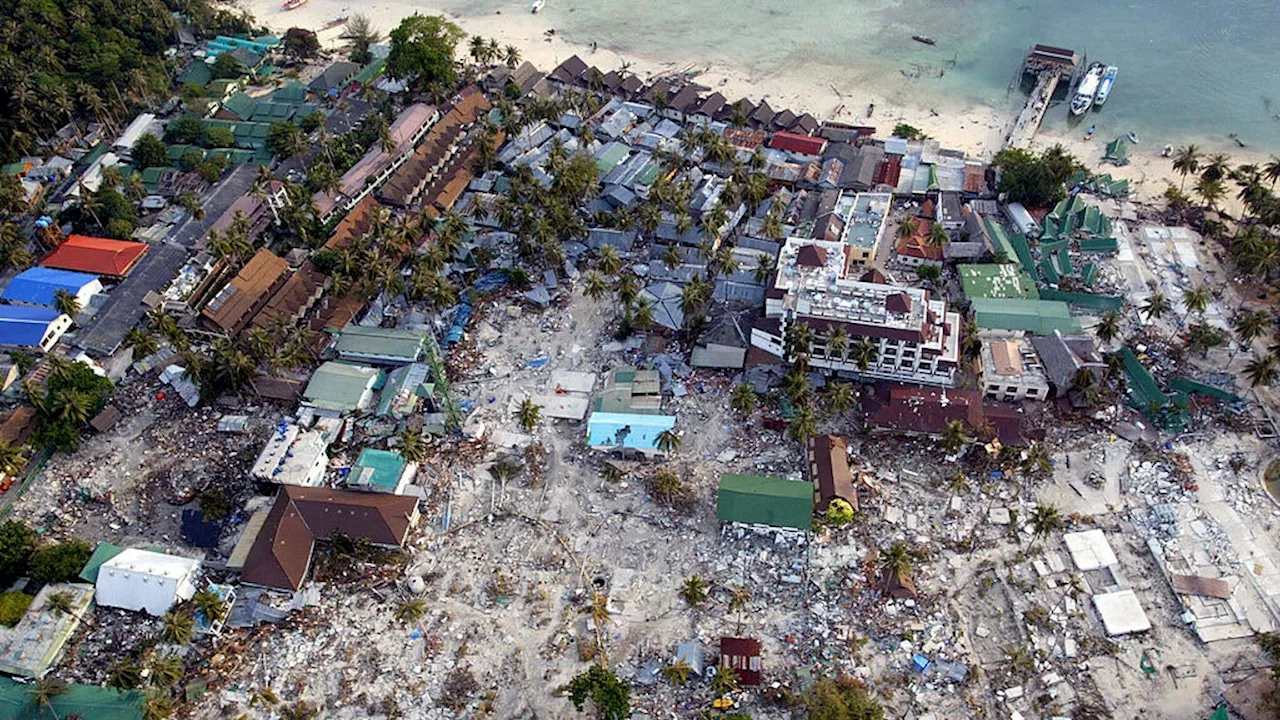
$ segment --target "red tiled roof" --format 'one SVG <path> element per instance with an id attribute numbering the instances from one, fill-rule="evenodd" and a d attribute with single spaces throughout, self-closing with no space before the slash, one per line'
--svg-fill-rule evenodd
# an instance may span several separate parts
<path id="1" fill-rule="evenodd" d="M 962 421 L 969 437 L 985 439 L 994 434 L 1003 444 L 1021 444 L 1024 439 L 1022 416 L 1014 406 L 985 401 L 980 393 L 968 390 L 927 388 L 889 383 L 877 383 L 875 392 L 864 401 L 867 424 L 904 431 L 937 434 L 944 432 L 948 423 L 957 420 Z"/>
<path id="2" fill-rule="evenodd" d="M 876 168 L 873 180 L 874 184 L 879 185 L 888 185 L 896 187 L 900 179 L 901 169 L 901 156 L 897 155 L 886 155 L 885 160 L 880 163 Z"/>
<path id="3" fill-rule="evenodd" d="M 72 234 L 40 264 L 44 266 L 113 277 L 125 277 L 134 266 L 150 249 L 146 243 L 125 241 Z"/>

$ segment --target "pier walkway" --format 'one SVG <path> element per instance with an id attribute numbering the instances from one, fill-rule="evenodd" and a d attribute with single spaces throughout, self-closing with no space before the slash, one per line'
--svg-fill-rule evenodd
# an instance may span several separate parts
<path id="1" fill-rule="evenodd" d="M 1061 78 L 1061 73 L 1054 71 L 1044 71 L 1039 74 L 1035 85 L 1027 100 L 1026 104 L 1014 123 L 1005 143 L 1006 148 L 1028 149 L 1047 111 Z"/>

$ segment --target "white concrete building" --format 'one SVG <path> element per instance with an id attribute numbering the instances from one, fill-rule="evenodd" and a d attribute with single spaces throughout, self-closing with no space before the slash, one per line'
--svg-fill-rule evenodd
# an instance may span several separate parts
<path id="1" fill-rule="evenodd" d="M 251 476 L 261 481 L 289 485 L 316 487 L 322 484 L 328 465 L 327 449 L 338 430 L 330 427 L 328 423 L 337 423 L 340 429 L 341 422 L 330 418 L 321 418 L 316 427 L 308 430 L 289 420 L 279 421 L 251 470 Z"/>
<path id="2" fill-rule="evenodd" d="M 811 331 L 810 366 L 858 377 L 951 387 L 958 362 L 960 319 L 958 313 L 948 311 L 946 299 L 936 298 L 926 289 L 855 280 L 856 263 L 846 243 L 796 238 L 789 238 L 780 252 L 775 286 L 766 293 L 765 317 L 753 324 L 751 338 L 752 345 L 784 359 L 784 346 L 788 328 L 797 322 L 807 325 Z M 859 340 L 869 340 L 876 348 L 865 369 L 859 368 Z M 842 351 L 833 351 L 828 340 L 842 332 L 847 340 Z"/>
<path id="3" fill-rule="evenodd" d="M 1049 395 L 1049 382 L 1046 372 L 1030 342 L 1020 337 L 983 337 L 981 352 L 981 378 L 984 395 L 993 399 L 1006 401 L 1027 400 L 1044 400 Z"/>
<path id="4" fill-rule="evenodd" d="M 133 611 L 142 610 L 153 616 L 161 616 L 177 603 L 191 599 L 197 590 L 196 580 L 200 567 L 200 560 L 135 549 L 127 549 L 101 566 L 96 583 L 95 601 L 100 606 L 121 608 Z"/>

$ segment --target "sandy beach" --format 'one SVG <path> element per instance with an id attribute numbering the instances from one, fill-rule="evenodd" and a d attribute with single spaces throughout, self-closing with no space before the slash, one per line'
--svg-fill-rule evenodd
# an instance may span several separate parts
<path id="1" fill-rule="evenodd" d="M 841 75 L 850 86 L 843 88 L 818 76 L 826 73 L 793 70 L 753 76 L 722 64 L 699 62 L 694 59 L 665 60 L 636 54 L 624 55 L 602 46 L 594 50 L 587 44 L 568 42 L 557 34 L 547 34 L 554 27 L 549 15 L 510 11 L 478 16 L 459 16 L 413 0 L 386 0 L 354 6 L 347 0 L 312 0 L 301 8 L 286 12 L 276 0 L 241 0 L 237 3 L 274 31 L 282 33 L 291 26 L 316 30 L 325 48 L 341 47 L 342 27 L 320 30 L 332 19 L 358 12 L 367 15 L 385 33 L 413 13 L 447 15 L 470 35 L 478 35 L 520 48 L 522 56 L 546 72 L 574 54 L 603 71 L 627 67 L 642 78 L 693 68 L 707 68 L 694 81 L 720 92 L 731 101 L 744 97 L 754 100 L 767 99 L 774 109 L 789 108 L 798 113 L 807 111 L 820 120 L 876 125 L 882 138 L 897 123 L 904 122 L 918 127 L 946 147 L 962 150 L 975 157 L 988 160 L 1001 148 L 1015 114 L 981 104 L 946 106 L 953 99 L 937 97 L 904 79 L 901 90 L 891 95 L 869 92 L 856 86 L 856 74 Z M 1144 144 L 1129 147 L 1129 165 L 1117 168 L 1101 161 L 1109 138 L 1097 136 L 1091 141 L 1042 129 L 1034 142 L 1038 148 L 1060 143 L 1095 171 L 1130 180 L 1136 199 L 1155 200 L 1170 184 L 1179 185 L 1182 178 L 1173 171 L 1168 159 L 1159 157 L 1161 146 Z M 1230 154 L 1236 163 L 1265 161 L 1266 155 L 1252 156 L 1241 150 Z M 866 117 L 869 104 L 876 106 L 871 118 Z"/>

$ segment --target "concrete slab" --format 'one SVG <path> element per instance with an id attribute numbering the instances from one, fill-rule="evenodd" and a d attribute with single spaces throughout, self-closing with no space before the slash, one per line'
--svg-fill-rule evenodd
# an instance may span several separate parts
<path id="1" fill-rule="evenodd" d="M 567 394 L 551 394 L 547 395 L 539 395 L 532 398 L 533 403 L 541 407 L 543 416 L 551 418 L 575 420 L 580 420 L 584 419 L 589 408 L 590 401 L 587 397 Z"/>
<path id="2" fill-rule="evenodd" d="M 1110 593 L 1095 595 L 1091 598 L 1103 623 L 1107 636 L 1114 636 L 1146 631 L 1151 628 L 1151 624 L 1133 590 L 1127 589 Z"/>
<path id="3" fill-rule="evenodd" d="M 553 370 L 548 388 L 553 391 L 558 389 L 568 392 L 584 393 L 588 394 L 592 392 L 596 379 L 596 373 L 561 370 Z"/>
<path id="4" fill-rule="evenodd" d="M 1115 565 L 1119 562 L 1102 529 L 1093 529 L 1086 531 L 1064 534 L 1064 540 L 1075 564 L 1080 571 L 1087 571 Z"/>

